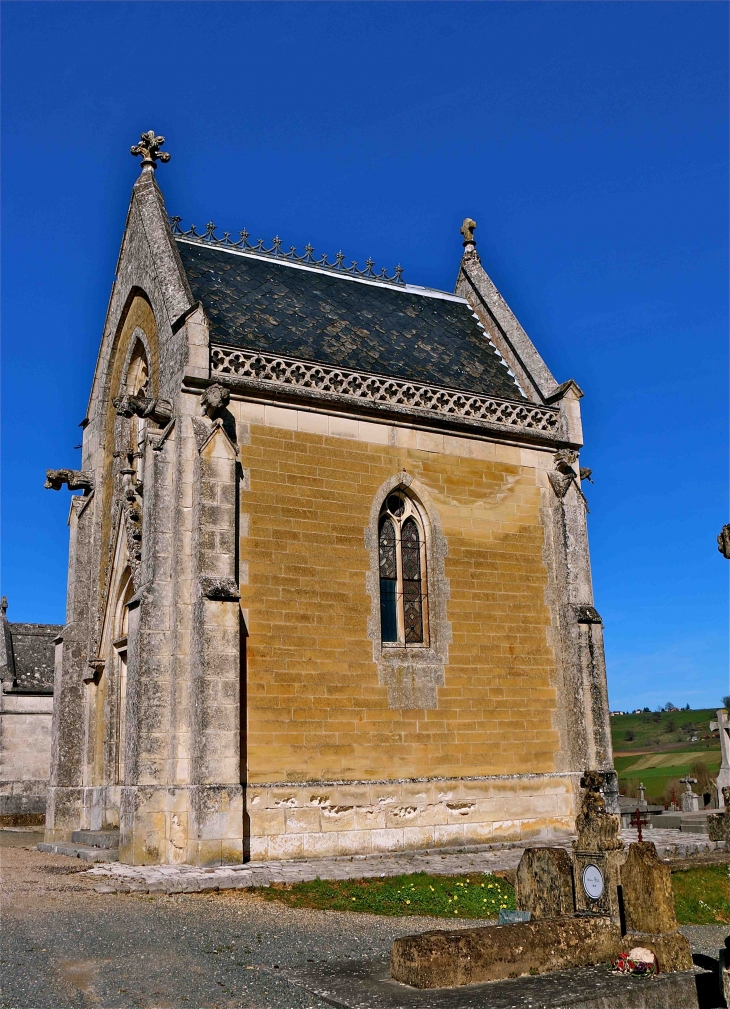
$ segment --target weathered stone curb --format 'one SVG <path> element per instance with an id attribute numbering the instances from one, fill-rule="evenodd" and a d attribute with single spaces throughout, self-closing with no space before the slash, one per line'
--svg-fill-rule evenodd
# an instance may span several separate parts
<path id="1" fill-rule="evenodd" d="M 95 866 L 84 875 L 104 877 L 101 893 L 132 892 L 194 893 L 270 886 L 276 883 L 296 883 L 320 879 L 338 880 L 388 876 L 424 871 L 437 875 L 453 875 L 472 872 L 496 872 L 516 869 L 523 851 L 531 842 L 523 841 L 508 844 L 473 846 L 455 849 L 429 849 L 420 851 L 293 860 L 274 860 L 204 869 L 187 865 L 164 865 L 136 866 L 119 863 L 104 863 Z M 693 838 L 690 842 L 679 830 L 652 830 L 648 838 L 654 842 L 661 858 L 688 857 L 725 848 L 722 843 Z M 627 843 L 636 840 L 636 831 L 624 830 L 621 834 Z M 573 838 L 568 836 L 555 845 L 570 850 Z"/>

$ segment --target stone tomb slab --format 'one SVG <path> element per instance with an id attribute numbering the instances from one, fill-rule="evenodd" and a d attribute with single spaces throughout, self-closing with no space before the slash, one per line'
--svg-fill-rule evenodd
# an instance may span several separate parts
<path id="1" fill-rule="evenodd" d="M 709 972 L 698 970 L 661 975 L 647 979 L 612 974 L 608 965 L 577 968 L 553 973 L 451 988 L 415 989 L 391 979 L 388 957 L 376 959 L 299 968 L 283 968 L 276 973 L 320 998 L 330 1005 L 344 1009 L 699 1009 L 697 986 Z"/>

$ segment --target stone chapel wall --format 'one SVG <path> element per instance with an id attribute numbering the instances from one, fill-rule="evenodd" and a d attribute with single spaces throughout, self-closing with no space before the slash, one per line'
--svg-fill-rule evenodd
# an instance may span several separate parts
<path id="1" fill-rule="evenodd" d="M 543 836 L 572 829 L 574 775 L 557 772 L 561 738 L 552 723 L 556 704 L 556 677 L 540 509 L 551 453 L 289 409 L 230 402 L 240 427 L 250 425 L 240 452 L 246 490 L 241 493 L 241 603 L 248 629 L 246 687 L 248 809 L 252 858 L 344 853 Z M 375 659 L 370 620 L 368 531 L 373 500 L 382 484 L 403 471 L 423 490 L 440 523 L 448 552 L 444 559 L 448 656 L 435 704 L 426 709 L 393 707 Z"/>

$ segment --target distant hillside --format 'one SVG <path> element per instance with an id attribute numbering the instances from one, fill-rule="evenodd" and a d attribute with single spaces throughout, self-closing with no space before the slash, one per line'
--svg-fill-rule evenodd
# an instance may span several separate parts
<path id="1" fill-rule="evenodd" d="M 709 722 L 716 719 L 716 709 L 697 710 L 648 713 L 612 716 L 610 720 L 614 753 L 650 751 L 654 749 L 719 749 L 719 737 L 717 731 L 710 735 Z"/>
<path id="2" fill-rule="evenodd" d="M 690 773 L 699 779 L 694 789 L 701 794 L 710 788 L 709 780 L 717 774 L 720 762 L 720 748 L 718 731 L 710 732 L 709 723 L 716 718 L 716 709 L 695 710 L 613 716 L 611 722 L 615 767 L 619 776 L 620 792 L 635 796 L 640 782 L 645 786 L 647 799 L 654 802 L 668 802 L 673 792 L 677 798 L 683 787 L 678 780 Z"/>

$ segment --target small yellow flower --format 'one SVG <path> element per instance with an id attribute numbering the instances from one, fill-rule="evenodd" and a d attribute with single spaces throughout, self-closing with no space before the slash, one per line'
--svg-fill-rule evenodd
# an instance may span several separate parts
<path id="1" fill-rule="evenodd" d="M 406 904 L 410 904 L 411 902 L 410 900 L 406 900 Z"/>
<path id="2" fill-rule="evenodd" d="M 429 889 L 433 892 L 435 892 L 434 887 L 429 885 Z"/>
<path id="3" fill-rule="evenodd" d="M 481 885 L 481 888 L 484 888 L 485 886 L 485 885 L 483 882 Z"/>
<path id="4" fill-rule="evenodd" d="M 356 897 L 352 897 L 351 899 L 352 901 L 356 901 Z"/>

